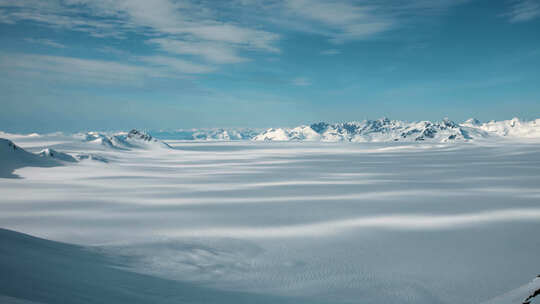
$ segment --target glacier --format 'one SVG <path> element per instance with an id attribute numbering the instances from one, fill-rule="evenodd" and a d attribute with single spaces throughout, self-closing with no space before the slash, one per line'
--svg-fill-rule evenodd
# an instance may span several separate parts
<path id="1" fill-rule="evenodd" d="M 383 119 L 355 124 L 316 124 L 274 132 L 280 140 L 254 140 L 258 135 L 271 133 L 261 130 L 242 139 L 218 135 L 174 139 L 176 130 L 163 137 L 152 131 L 21 134 L 0 133 L 0 185 L 0 293 L 0 302 L 11 303 L 333 303 L 442 303 L 523 303 L 538 287 L 539 262 L 540 243 L 536 241 L 540 225 L 540 141 L 536 136 L 538 121 L 513 120 L 483 123 L 473 120 L 457 124 L 450 121 L 409 123 Z"/>

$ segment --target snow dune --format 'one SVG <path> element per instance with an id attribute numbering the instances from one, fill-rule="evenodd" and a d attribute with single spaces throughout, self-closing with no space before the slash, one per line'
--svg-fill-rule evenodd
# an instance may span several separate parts
<path id="1" fill-rule="evenodd" d="M 159 231 L 165 235 L 180 237 L 217 237 L 270 238 L 303 237 L 318 237 L 338 234 L 342 231 L 363 228 L 399 230 L 431 230 L 468 228 L 479 225 L 483 225 L 500 222 L 516 222 L 521 221 L 540 222 L 540 208 L 532 208 L 530 209 L 506 209 L 494 211 L 451 215 L 395 215 L 368 217 L 363 217 L 333 221 L 276 227 L 259 227 L 255 228 L 237 227 L 217 227 L 210 229 L 188 230 L 190 229 Z"/>
<path id="2" fill-rule="evenodd" d="M 290 298 L 225 291 L 197 286 L 193 283 L 173 281 L 127 271 L 121 268 L 127 267 L 121 256 L 117 258 L 103 253 L 99 247 L 85 247 L 50 241 L 0 228 L 0 290 L 0 302 L 8 304 L 27 303 L 71 303 L 75 304 L 90 303 L 229 303 L 324 303 L 319 301 L 313 302 L 298 298 Z"/>

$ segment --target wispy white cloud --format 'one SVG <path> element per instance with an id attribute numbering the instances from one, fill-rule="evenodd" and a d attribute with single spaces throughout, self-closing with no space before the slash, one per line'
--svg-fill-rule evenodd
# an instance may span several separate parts
<path id="1" fill-rule="evenodd" d="M 149 43 L 157 45 L 163 50 L 173 54 L 202 56 L 204 58 L 209 61 L 217 63 L 235 63 L 247 61 L 247 58 L 244 58 L 238 55 L 236 48 L 214 42 L 206 42 L 184 41 L 167 38 L 157 38 L 148 40 Z"/>
<path id="2" fill-rule="evenodd" d="M 169 35 L 169 39 L 175 38 L 186 42 L 195 41 L 213 41 L 233 44 L 239 46 L 273 52 L 280 52 L 273 44 L 279 38 L 277 34 L 255 28 L 248 25 L 239 24 L 234 21 L 223 21 L 218 18 L 219 12 L 215 12 L 211 5 L 204 2 L 163 0 L 147 1 L 120 0 L 116 1 L 108 0 L 70 0 L 69 3 L 83 5 L 89 8 L 95 15 L 105 17 L 113 17 L 121 21 L 129 28 L 135 28 L 139 31 L 145 30 L 162 35 Z"/>
<path id="3" fill-rule="evenodd" d="M 341 0 L 337 1 L 309 0 L 238 0 L 231 2 L 235 7 L 234 12 L 227 14 L 227 6 L 216 2 L 184 0 L 177 1 L 169 0 L 144 1 L 140 0 L 51 0 L 47 1 L 33 0 L 22 0 L 18 1 L 0 0 L 0 22 L 13 23 L 23 20 L 31 21 L 54 27 L 85 32 L 97 37 L 124 37 L 130 32 L 181 41 L 184 45 L 183 49 L 193 49 L 200 45 L 194 43 L 209 42 L 220 43 L 211 46 L 218 48 L 215 52 L 223 49 L 223 56 L 230 58 L 226 63 L 236 60 L 231 58 L 231 50 L 247 49 L 267 52 L 280 53 L 280 48 L 276 45 L 282 35 L 260 28 L 266 24 L 274 24 L 287 29 L 323 35 L 335 42 L 342 42 L 366 38 L 402 26 L 404 15 L 424 15 L 441 11 L 467 0 L 411 1 L 398 0 L 364 1 Z M 535 0 L 527 0 L 522 2 L 533 3 Z M 208 53 L 200 55 L 209 58 Z"/>
<path id="4" fill-rule="evenodd" d="M 393 24 L 392 20 L 382 14 L 377 13 L 378 7 L 371 5 L 357 5 L 347 1 L 335 2 L 331 2 L 316 0 L 286 0 L 286 9 L 292 14 L 324 25 L 324 31 L 328 31 L 327 35 L 331 36 L 332 40 L 338 42 L 357 39 L 361 38 L 388 30 Z"/>
<path id="5" fill-rule="evenodd" d="M 94 37 L 109 37 L 124 38 L 130 33 L 136 33 L 144 40 L 157 36 L 161 38 L 151 41 L 166 52 L 181 55 L 199 56 L 215 63 L 234 63 L 248 60 L 237 53 L 241 50 L 258 51 L 276 53 L 281 52 L 275 43 L 280 39 L 280 35 L 246 24 L 240 24 L 232 20 L 224 21 L 219 18 L 219 12 L 214 11 L 212 7 L 202 2 L 162 0 L 150 1 L 128 0 L 70 0 L 62 1 L 54 0 L 48 1 L 28 0 L 14 1 L 0 0 L 0 23 L 15 23 L 21 21 L 29 21 L 60 29 L 85 32 Z"/>
<path id="6" fill-rule="evenodd" d="M 0 67 L 7 70 L 13 75 L 23 75 L 25 80 L 34 77 L 53 79 L 60 81 L 74 81 L 83 83 L 106 84 L 130 84 L 139 83 L 147 70 L 138 66 L 108 61 L 84 59 L 69 57 L 38 55 L 14 54 L 0 54 Z"/>
<path id="7" fill-rule="evenodd" d="M 206 40 L 223 42 L 245 47 L 251 49 L 257 49 L 275 53 L 280 53 L 279 49 L 272 44 L 280 38 L 279 34 L 271 33 L 266 31 L 250 29 L 231 24 L 223 23 L 211 23 L 209 24 L 198 24 L 190 28 L 178 30 L 179 33 L 191 34 L 196 37 Z"/>
<path id="8" fill-rule="evenodd" d="M 114 37 L 121 38 L 125 33 L 126 28 L 131 27 L 118 20 L 107 18 L 102 18 L 98 20 L 89 18 L 87 13 L 79 7 L 67 5 L 58 0 L 43 1 L 37 0 L 22 0 L 18 1 L 0 0 L 0 23 L 14 24 L 20 21 L 28 21 L 58 29 L 84 32 L 95 37 Z"/>
<path id="9" fill-rule="evenodd" d="M 536 18 L 540 16 L 540 1 L 536 0 L 517 0 L 513 2 L 510 10 L 511 11 L 504 15 L 508 17 L 510 22 L 523 22 L 531 20 Z"/>
<path id="10" fill-rule="evenodd" d="M 229 4 L 211 1 L 179 0 L 157 0 L 153 1 L 135 0 L 21 0 L 17 1 L 0 0 L 0 23 L 16 23 L 22 21 L 33 22 L 56 29 L 84 32 L 91 36 L 123 39 L 134 33 L 142 40 L 156 47 L 157 52 L 182 57 L 183 60 L 202 60 L 215 64 L 229 64 L 249 61 L 251 52 L 281 53 L 279 42 L 283 36 L 276 32 L 280 30 L 302 32 L 324 36 L 331 42 L 339 43 L 368 38 L 402 26 L 407 16 L 432 14 L 467 0 L 412 1 L 398 0 L 365 1 L 342 0 L 336 1 L 312 0 L 236 0 Z M 336 50 L 322 51 L 322 55 L 336 55 Z M 523 13 L 511 18 L 518 20 L 525 18 Z M 534 0 L 525 0 L 520 2 L 533 3 Z"/>
<path id="11" fill-rule="evenodd" d="M 334 1 L 314 0 L 236 0 L 237 5 L 251 11 L 256 18 L 265 22 L 271 23 L 288 31 L 293 30 L 327 37 L 330 42 L 340 43 L 371 38 L 389 31 L 407 26 L 421 19 L 432 16 L 436 16 L 445 12 L 452 7 L 470 0 L 418 0 L 414 1 L 400 0 L 338 0 Z"/>
<path id="12" fill-rule="evenodd" d="M 40 44 L 56 48 L 66 48 L 66 46 L 65 45 L 49 39 L 41 39 L 29 38 L 25 38 L 24 41 L 34 44 Z"/>
<path id="13" fill-rule="evenodd" d="M 143 85 L 145 80 L 151 78 L 182 78 L 186 74 L 202 74 L 214 71 L 214 67 L 194 63 L 175 58 L 163 56 L 156 56 L 138 57 L 136 62 L 119 62 L 104 60 L 75 58 L 75 57 L 56 56 L 25 54 L 18 54 L 0 53 L 0 68 L 7 71 L 13 76 L 22 76 L 21 79 L 30 79 L 34 77 L 51 80 L 58 82 L 69 82 L 104 85 L 133 85 L 138 86 Z"/>

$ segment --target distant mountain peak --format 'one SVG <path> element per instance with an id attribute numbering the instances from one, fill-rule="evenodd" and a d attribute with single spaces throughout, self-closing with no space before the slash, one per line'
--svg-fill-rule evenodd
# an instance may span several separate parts
<path id="1" fill-rule="evenodd" d="M 482 124 L 483 123 L 479 120 L 475 118 L 470 118 L 468 119 L 463 123 L 475 126 L 478 126 Z"/>
<path id="2" fill-rule="evenodd" d="M 386 117 L 373 120 L 369 120 L 332 123 L 321 121 L 295 127 L 283 128 L 275 127 L 264 130 L 244 128 L 181 129 L 169 131 L 165 130 L 155 131 L 151 134 L 135 129 L 130 131 L 108 135 L 95 132 L 89 132 L 84 136 L 85 140 L 120 149 L 143 148 L 149 148 L 155 146 L 168 146 L 159 139 L 214 141 L 248 140 L 261 141 L 282 141 L 379 142 L 402 141 L 417 142 L 428 141 L 433 142 L 466 141 L 493 138 L 535 139 L 540 137 L 540 119 L 530 121 L 526 121 L 515 118 L 503 121 L 492 121 L 484 123 L 474 118 L 458 123 L 448 118 L 437 121 L 420 121 L 412 122 L 397 120 L 392 120 Z"/>
<path id="3" fill-rule="evenodd" d="M 42 157 L 50 158 L 63 161 L 72 162 L 77 162 L 77 159 L 76 159 L 72 156 L 66 153 L 60 152 L 50 148 L 46 148 L 38 153 L 39 156 Z"/>
<path id="4" fill-rule="evenodd" d="M 94 132 L 88 132 L 82 136 L 84 141 L 100 144 L 108 148 L 125 149 L 131 149 L 135 148 L 144 149 L 149 149 L 158 147 L 169 148 L 171 147 L 167 144 L 145 132 L 134 129 L 128 132 L 121 132 L 110 135 Z"/>
<path id="5" fill-rule="evenodd" d="M 145 132 L 134 129 L 132 129 L 127 135 L 128 138 L 133 138 L 149 142 L 154 141 L 154 138 L 149 134 Z"/>

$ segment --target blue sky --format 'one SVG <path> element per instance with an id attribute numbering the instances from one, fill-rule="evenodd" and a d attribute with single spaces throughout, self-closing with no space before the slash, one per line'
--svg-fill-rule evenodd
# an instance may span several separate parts
<path id="1" fill-rule="evenodd" d="M 540 0 L 481 1 L 477 0 L 389 0 L 371 1 L 276 0 L 186 1 L 162 0 L 0 0 L 0 106 L 0 130 L 15 132 L 52 131 L 70 131 L 138 128 L 153 129 L 171 128 L 291 126 L 318 121 L 336 122 L 386 117 L 405 120 L 439 120 L 445 117 L 460 121 L 474 116 L 482 120 L 520 118 L 531 119 L 540 117 Z"/>

